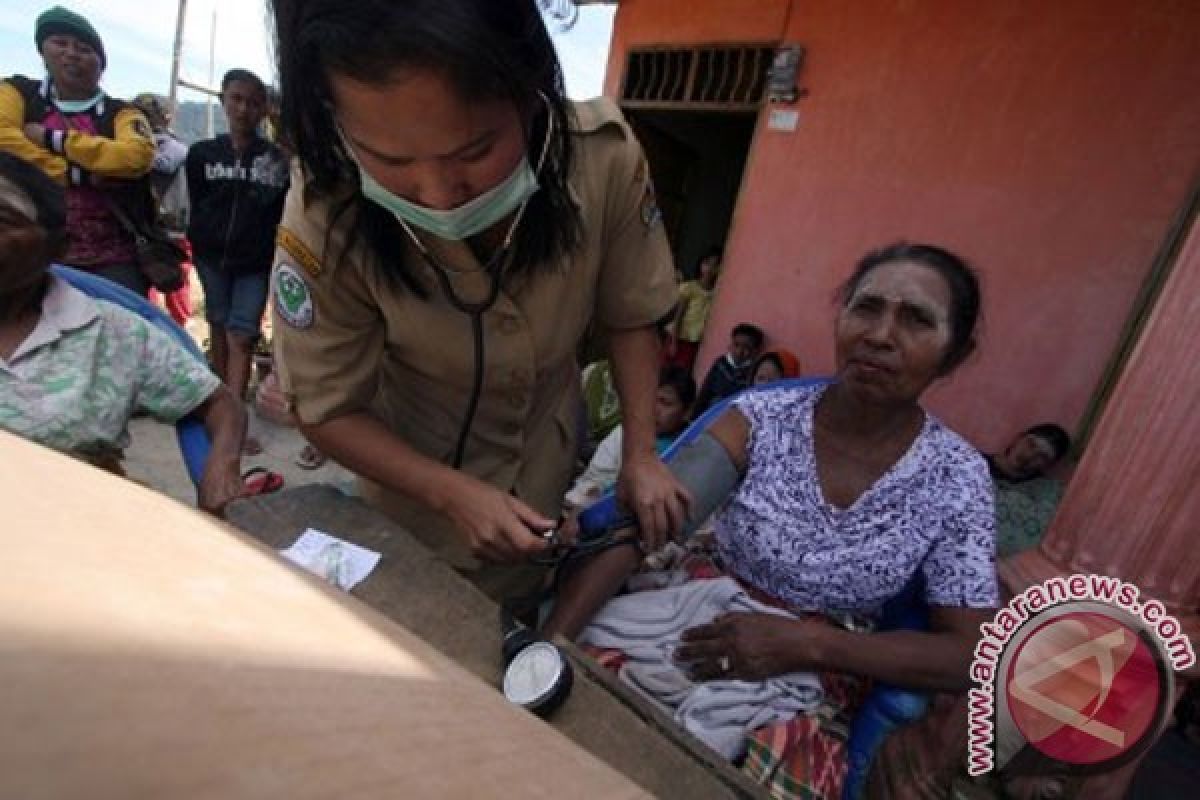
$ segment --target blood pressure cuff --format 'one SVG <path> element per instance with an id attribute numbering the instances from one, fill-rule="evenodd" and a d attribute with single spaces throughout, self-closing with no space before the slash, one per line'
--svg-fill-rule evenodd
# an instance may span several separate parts
<path id="1" fill-rule="evenodd" d="M 692 498 L 682 538 L 687 538 L 722 505 L 739 484 L 740 476 L 728 452 L 722 444 L 706 431 L 676 452 L 671 460 L 667 462 L 668 469 L 689 492 Z M 610 493 L 579 514 L 580 542 L 603 536 L 610 531 L 635 525 L 637 517 L 619 508 L 614 495 Z"/>

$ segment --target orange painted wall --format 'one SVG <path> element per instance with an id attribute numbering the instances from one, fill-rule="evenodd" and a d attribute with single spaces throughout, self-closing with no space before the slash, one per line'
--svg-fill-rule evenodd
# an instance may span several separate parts
<path id="1" fill-rule="evenodd" d="M 777 41 L 785 27 L 791 0 L 633 0 L 618 3 L 605 83 L 605 95 L 618 96 L 627 51 L 632 46 L 677 44 L 686 45 L 726 41 L 771 42 Z"/>
<path id="2" fill-rule="evenodd" d="M 796 348 L 812 372 L 832 369 L 832 295 L 866 250 L 902 238 L 943 244 L 974 261 L 984 276 L 986 326 L 979 355 L 927 398 L 932 409 L 982 447 L 997 447 L 1017 428 L 1048 419 L 1075 427 L 1090 400 L 1167 228 L 1200 169 L 1200 3 L 1178 0 L 1143 3 L 1136 0 L 988 0 L 969 4 L 953 0 L 796 0 L 789 13 L 788 3 L 624 0 L 618 10 L 608 85 L 615 93 L 628 48 L 640 44 L 773 38 L 805 45 L 808 54 L 800 82 L 811 94 L 797 103 L 801 124 L 795 133 L 770 132 L 761 118 L 726 250 L 727 267 L 699 363 L 705 367 L 724 347 L 727 329 L 740 320 L 760 322 L 774 340 Z M 764 36 L 774 24 L 781 34 Z"/>
<path id="3" fill-rule="evenodd" d="M 1070 571 L 1105 573 L 1135 582 L 1143 591 L 1175 608 L 1200 611 L 1200 558 L 1195 557 L 1196 533 L 1200 526 L 1200 420 L 1195 402 L 1200 395 L 1200 362 L 1195 355 L 1200 336 L 1200 225 L 1194 225 L 1152 314 L 1098 424 L 1092 446 L 1085 453 L 1041 549 Z"/>

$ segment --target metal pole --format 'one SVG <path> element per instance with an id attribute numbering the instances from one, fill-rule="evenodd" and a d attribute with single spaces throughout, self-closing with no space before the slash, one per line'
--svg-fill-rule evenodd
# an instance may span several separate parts
<path id="1" fill-rule="evenodd" d="M 168 107 L 172 115 L 177 109 L 177 93 L 183 46 L 183 35 L 185 23 L 187 0 L 178 0 L 177 22 L 174 41 L 168 98 Z"/>
<path id="2" fill-rule="evenodd" d="M 213 87 L 214 77 L 215 43 L 216 20 L 217 18 L 216 8 L 214 7 L 212 14 L 210 33 L 209 67 L 208 74 L 208 85 Z M 207 103 L 207 138 L 214 138 L 215 132 L 213 100 L 213 96 L 209 95 Z"/>

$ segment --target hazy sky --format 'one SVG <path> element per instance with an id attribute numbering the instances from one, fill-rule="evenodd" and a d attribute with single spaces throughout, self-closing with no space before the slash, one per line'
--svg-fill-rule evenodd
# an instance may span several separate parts
<path id="1" fill-rule="evenodd" d="M 101 84 L 112 96 L 129 97 L 142 91 L 167 92 L 177 3 L 165 0 L 1 0 L 0 11 L 0 76 L 18 73 L 40 78 L 44 70 L 33 41 L 34 20 L 43 10 L 59 3 L 87 17 L 102 37 L 109 62 Z M 209 41 L 214 9 L 216 13 L 216 41 L 214 72 L 217 82 L 224 71 L 235 66 L 249 68 L 266 78 L 273 75 L 269 56 L 263 0 L 188 0 L 182 78 L 201 84 L 209 84 Z M 577 99 L 600 95 L 611 33 L 613 6 L 591 6 L 583 8 L 575 28 L 560 34 L 552 20 L 550 27 L 562 60 L 569 94 Z M 180 99 L 202 100 L 203 95 L 181 89 Z"/>

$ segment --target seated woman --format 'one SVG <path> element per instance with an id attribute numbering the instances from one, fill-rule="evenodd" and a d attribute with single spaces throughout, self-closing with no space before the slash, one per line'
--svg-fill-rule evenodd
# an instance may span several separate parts
<path id="1" fill-rule="evenodd" d="M 751 386 L 758 386 L 782 380 L 798 378 L 800 374 L 800 361 L 790 350 L 779 348 L 763 353 L 756 361 L 751 373 Z"/>
<path id="2" fill-rule="evenodd" d="M 722 503 L 699 485 L 728 491 L 716 521 L 717 545 L 726 577 L 609 599 L 639 562 L 636 547 L 614 547 L 565 577 L 556 606 L 543 628 L 604 650 L 603 661 L 620 667 L 622 678 L 670 709 L 679 723 L 732 759 L 778 796 L 839 798 L 845 772 L 846 727 L 871 680 L 933 691 L 966 689 L 977 630 L 997 602 L 992 494 L 987 465 L 974 448 L 923 410 L 918 401 L 931 384 L 950 373 L 972 352 L 980 299 L 976 277 L 958 257 L 935 246 L 898 244 L 865 257 L 845 285 L 835 327 L 836 379 L 831 385 L 749 392 L 674 459 L 673 470 L 693 492 L 689 526 Z M 931 608 L 929 631 L 870 632 L 884 602 L 896 596 L 916 577 Z"/>
<path id="3" fill-rule="evenodd" d="M 0 153 L 0 428 L 120 473 L 120 453 L 128 443 L 127 423 L 134 412 L 143 411 L 171 424 L 192 411 L 201 417 L 213 443 L 199 489 L 199 505 L 216 514 L 241 493 L 240 446 L 247 419 L 239 403 L 202 362 L 146 320 L 113 304 L 88 297 L 51 274 L 48 266 L 65 251 L 67 240 L 64 190 L 34 166 L 8 153 Z"/>

